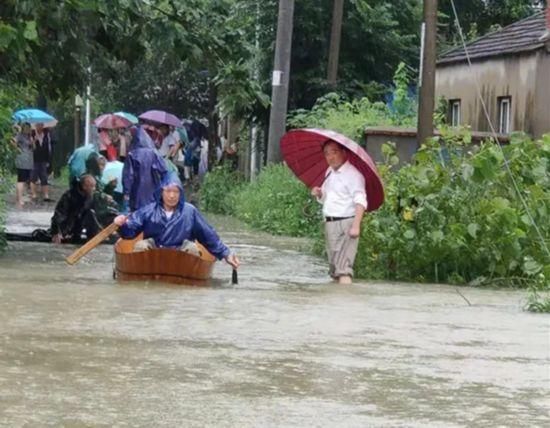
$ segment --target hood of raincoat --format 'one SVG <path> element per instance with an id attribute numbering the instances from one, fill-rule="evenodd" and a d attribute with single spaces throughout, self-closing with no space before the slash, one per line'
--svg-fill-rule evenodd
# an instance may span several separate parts
<path id="1" fill-rule="evenodd" d="M 178 204 L 178 208 L 182 211 L 185 204 L 185 199 L 183 186 L 177 174 L 173 172 L 171 173 L 167 173 L 161 183 L 160 188 L 156 191 L 155 195 L 155 199 L 160 206 L 164 205 L 163 204 L 162 197 L 162 190 L 167 187 L 176 186 L 180 189 L 180 198 Z"/>
<path id="2" fill-rule="evenodd" d="M 130 133 L 131 131 L 132 139 L 130 145 L 129 152 L 138 149 L 142 148 L 146 148 L 155 149 L 154 143 L 151 138 L 142 126 L 131 127 Z"/>

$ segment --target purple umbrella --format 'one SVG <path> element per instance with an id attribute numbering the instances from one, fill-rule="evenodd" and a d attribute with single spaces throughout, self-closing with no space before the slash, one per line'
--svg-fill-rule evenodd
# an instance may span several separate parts
<path id="1" fill-rule="evenodd" d="M 150 110 L 138 116 L 140 119 L 154 122 L 171 126 L 179 127 L 183 126 L 181 120 L 174 115 L 163 111 L 157 110 Z"/>

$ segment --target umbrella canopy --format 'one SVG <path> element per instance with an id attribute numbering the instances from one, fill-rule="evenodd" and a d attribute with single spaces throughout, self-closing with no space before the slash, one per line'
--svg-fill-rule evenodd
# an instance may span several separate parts
<path id="1" fill-rule="evenodd" d="M 104 184 L 108 184 L 112 180 L 116 178 L 117 182 L 115 189 L 116 192 L 123 193 L 122 174 L 124 163 L 117 161 L 112 161 L 106 163 L 105 167 L 102 173 L 101 179 Z"/>
<path id="2" fill-rule="evenodd" d="M 45 127 L 55 127 L 58 121 L 54 117 L 43 111 L 38 109 L 23 109 L 15 112 L 12 116 L 12 120 L 19 123 L 23 122 L 27 122 L 31 124 L 43 123 Z"/>
<path id="3" fill-rule="evenodd" d="M 137 124 L 138 122 L 138 118 L 134 115 L 130 113 L 126 112 L 119 111 L 114 113 L 116 115 L 124 118 L 128 120 L 133 124 Z"/>
<path id="4" fill-rule="evenodd" d="M 140 120 L 141 119 L 171 126 L 179 127 L 183 126 L 181 120 L 174 115 L 163 111 L 157 110 L 150 110 L 138 116 Z"/>
<path id="5" fill-rule="evenodd" d="M 322 129 L 296 129 L 286 133 L 281 140 L 280 144 L 283 157 L 289 167 L 299 179 L 309 187 L 322 186 L 328 166 L 322 148 L 327 141 L 334 141 L 347 149 L 349 162 L 354 165 L 365 178 L 365 187 L 368 203 L 367 211 L 373 211 L 380 207 L 384 200 L 384 192 L 382 182 L 378 174 L 375 164 L 365 150 L 352 140 L 336 132 Z"/>
<path id="6" fill-rule="evenodd" d="M 125 118 L 115 114 L 104 114 L 97 117 L 94 121 L 94 125 L 99 128 L 108 129 L 126 128 L 132 125 L 131 121 Z"/>

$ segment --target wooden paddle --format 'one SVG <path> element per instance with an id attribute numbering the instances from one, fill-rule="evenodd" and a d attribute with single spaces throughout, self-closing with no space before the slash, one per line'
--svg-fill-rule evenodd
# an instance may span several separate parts
<path id="1" fill-rule="evenodd" d="M 65 259 L 68 264 L 72 265 L 79 261 L 81 258 L 97 246 L 106 239 L 113 233 L 117 230 L 119 226 L 114 223 L 112 223 L 104 229 L 90 240 L 70 255 Z"/>

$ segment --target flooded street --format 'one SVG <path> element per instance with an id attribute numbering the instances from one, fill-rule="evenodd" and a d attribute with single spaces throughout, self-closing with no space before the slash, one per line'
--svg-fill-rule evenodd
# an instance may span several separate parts
<path id="1" fill-rule="evenodd" d="M 237 250 L 242 262 L 238 285 L 230 285 L 231 269 L 224 263 L 217 263 L 212 282 L 208 287 L 175 286 L 156 283 L 118 283 L 112 279 L 113 257 L 112 246 L 101 245 L 72 268 L 63 261 L 76 247 L 14 242 L 0 260 L 0 427 L 84 426 L 251 427 L 484 426 L 550 426 L 550 316 L 524 312 L 525 292 L 460 288 L 470 305 L 451 286 L 371 283 L 342 286 L 329 283 L 324 260 L 306 255 L 307 241 L 275 237 L 249 230 L 229 219 L 213 218 L 224 241 Z M 50 212 L 9 212 L 8 231 L 21 232 L 48 225 Z"/>

